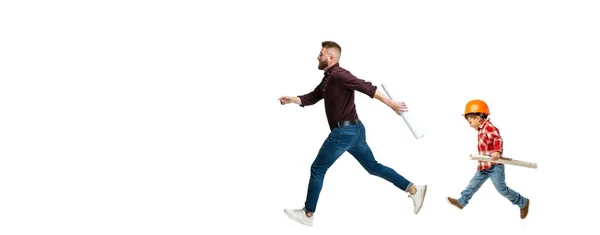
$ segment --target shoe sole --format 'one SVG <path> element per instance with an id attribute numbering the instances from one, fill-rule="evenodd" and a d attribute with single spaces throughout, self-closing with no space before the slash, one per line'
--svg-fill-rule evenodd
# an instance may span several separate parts
<path id="1" fill-rule="evenodd" d="M 290 214 L 286 211 L 284 209 L 284 212 L 288 218 L 289 218 L 294 221 L 303 225 L 308 226 L 312 226 L 312 224 L 309 224 L 303 223 L 299 221 L 295 220 L 295 218 Z"/>
<path id="2" fill-rule="evenodd" d="M 417 210 L 418 211 L 414 213 L 417 215 L 419 213 L 424 203 L 425 198 L 427 190 L 427 185 L 424 185 L 423 192 L 423 197 L 422 202 L 420 206 Z"/>

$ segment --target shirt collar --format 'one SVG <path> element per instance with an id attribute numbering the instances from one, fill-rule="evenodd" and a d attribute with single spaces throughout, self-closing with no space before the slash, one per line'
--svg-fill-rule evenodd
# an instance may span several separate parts
<path id="1" fill-rule="evenodd" d="M 489 123 L 489 119 L 485 119 L 478 128 L 478 130 L 481 130 L 483 127 L 484 126 Z"/>
<path id="2" fill-rule="evenodd" d="M 335 63 L 335 64 L 328 68 L 324 71 L 324 74 L 326 77 L 330 75 L 333 70 L 337 67 L 339 67 L 339 63 Z"/>

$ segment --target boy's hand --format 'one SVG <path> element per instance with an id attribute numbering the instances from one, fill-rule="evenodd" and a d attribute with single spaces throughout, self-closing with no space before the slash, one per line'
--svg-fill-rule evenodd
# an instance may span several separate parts
<path id="1" fill-rule="evenodd" d="M 491 156 L 493 161 L 496 161 L 500 159 L 501 155 L 501 153 L 499 152 L 493 152 Z"/>

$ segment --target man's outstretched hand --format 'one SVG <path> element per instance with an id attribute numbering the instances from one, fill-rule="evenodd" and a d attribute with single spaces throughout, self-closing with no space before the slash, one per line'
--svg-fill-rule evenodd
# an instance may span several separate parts
<path id="1" fill-rule="evenodd" d="M 298 97 L 287 96 L 283 96 L 278 99 L 281 105 L 284 105 L 292 103 L 300 104 L 301 102 L 300 98 Z"/>

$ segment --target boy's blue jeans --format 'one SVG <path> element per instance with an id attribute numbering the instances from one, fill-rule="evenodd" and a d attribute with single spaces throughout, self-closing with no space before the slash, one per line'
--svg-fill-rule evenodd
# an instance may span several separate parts
<path id="1" fill-rule="evenodd" d="M 325 174 L 329 168 L 344 152 L 348 151 L 362 166 L 368 173 L 382 178 L 393 184 L 404 191 L 407 191 L 413 184 L 399 174 L 393 169 L 381 164 L 376 161 L 372 152 L 366 141 L 365 126 L 361 123 L 333 129 L 322 145 L 311 167 L 310 173 L 310 177 L 305 205 L 305 210 L 311 212 L 315 212 L 318 200 L 323 184 Z"/>
<path id="2" fill-rule="evenodd" d="M 477 171 L 466 188 L 461 192 L 461 196 L 458 200 L 461 206 L 465 207 L 469 201 L 472 197 L 486 180 L 490 178 L 495 187 L 500 194 L 505 197 L 513 204 L 519 206 L 519 208 L 523 208 L 526 204 L 526 198 L 522 196 L 517 192 L 511 189 L 506 185 L 505 178 L 505 164 L 497 164 L 486 170 L 477 170 Z"/>

